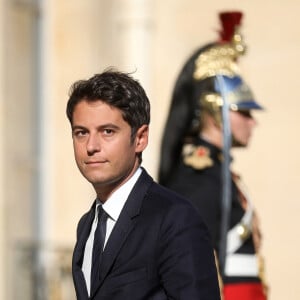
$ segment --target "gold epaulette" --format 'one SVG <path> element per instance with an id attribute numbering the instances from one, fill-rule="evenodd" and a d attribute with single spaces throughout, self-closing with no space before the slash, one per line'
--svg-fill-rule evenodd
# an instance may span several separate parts
<path id="1" fill-rule="evenodd" d="M 183 148 L 183 153 L 182 151 L 184 164 L 198 170 L 204 169 L 213 165 L 213 161 L 210 156 L 210 150 L 206 147 L 202 146 L 198 146 L 191 144 L 185 144 Z"/>

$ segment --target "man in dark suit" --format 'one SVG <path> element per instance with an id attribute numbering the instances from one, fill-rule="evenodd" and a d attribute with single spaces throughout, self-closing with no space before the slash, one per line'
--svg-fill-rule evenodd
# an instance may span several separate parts
<path id="1" fill-rule="evenodd" d="M 67 115 L 71 124 L 75 159 L 80 172 L 94 187 L 97 197 L 91 208 L 80 220 L 77 229 L 77 242 L 74 250 L 72 268 L 77 299 L 142 300 L 182 299 L 187 300 L 220 300 L 218 282 L 213 250 L 207 229 L 193 206 L 179 195 L 157 184 L 153 180 L 141 166 L 143 150 L 147 147 L 150 116 L 150 106 L 148 98 L 140 84 L 129 75 L 110 69 L 87 80 L 82 80 L 73 84 L 67 106 Z"/>

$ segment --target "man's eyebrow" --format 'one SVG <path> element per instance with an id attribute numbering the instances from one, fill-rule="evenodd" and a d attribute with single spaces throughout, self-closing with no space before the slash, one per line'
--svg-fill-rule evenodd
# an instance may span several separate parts
<path id="1" fill-rule="evenodd" d="M 100 129 L 103 128 L 103 129 L 108 128 L 110 128 L 119 129 L 120 127 L 112 123 L 106 123 L 108 124 L 103 124 L 97 127 Z"/>
<path id="2" fill-rule="evenodd" d="M 120 129 L 120 127 L 112 123 L 105 123 L 107 124 L 103 124 L 96 127 L 99 129 L 103 129 L 107 128 Z M 81 125 L 75 125 L 77 124 L 73 125 L 72 126 L 72 130 L 80 129 L 87 130 L 88 130 L 85 126 Z"/>
<path id="3" fill-rule="evenodd" d="M 78 125 L 72 125 L 72 131 L 76 130 L 77 129 L 82 129 L 87 130 L 84 126 Z"/>

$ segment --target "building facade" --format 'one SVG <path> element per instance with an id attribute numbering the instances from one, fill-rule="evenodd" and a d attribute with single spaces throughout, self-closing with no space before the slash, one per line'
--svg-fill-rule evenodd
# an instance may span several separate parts
<path id="1" fill-rule="evenodd" d="M 300 50 L 298 11 L 300 4 L 292 0 L 282 1 L 236 1 L 232 0 L 207 2 L 192 0 L 93 0 L 89 1 L 29 0 L 0 0 L 0 224 L 0 299 L 48 300 L 75 299 L 70 275 L 71 253 L 75 239 L 76 226 L 80 216 L 88 209 L 94 198 L 92 189 L 81 177 L 74 163 L 70 128 L 65 113 L 69 87 L 75 80 L 86 78 L 110 66 L 114 66 L 123 71 L 133 72 L 145 88 L 152 103 L 152 118 L 150 130 L 150 144 L 144 155 L 144 165 L 155 178 L 157 170 L 160 141 L 174 81 L 183 63 L 195 48 L 216 39 L 218 26 L 217 12 L 233 9 L 241 10 L 245 13 L 243 28 L 245 39 L 249 47 L 248 53 L 241 63 L 243 71 L 260 102 L 268 109 L 258 116 L 259 125 L 249 151 L 237 153 L 236 169 L 245 174 L 254 201 L 259 213 L 265 238 L 264 247 L 271 300 L 296 300 L 300 292 L 300 287 L 296 284 L 300 245 L 295 239 L 294 229 L 299 227 L 297 213 L 300 208 L 298 185 L 299 156 L 289 154 L 300 150 L 300 145 L 296 135 L 300 125 L 298 114 L 300 107 L 298 86 L 299 70 L 298 54 Z"/>

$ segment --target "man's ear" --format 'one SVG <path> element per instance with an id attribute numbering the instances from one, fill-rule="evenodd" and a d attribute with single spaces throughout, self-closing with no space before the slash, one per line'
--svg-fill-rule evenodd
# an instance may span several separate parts
<path id="1" fill-rule="evenodd" d="M 146 125 L 143 125 L 137 130 L 135 142 L 136 150 L 136 152 L 141 152 L 146 148 L 148 144 L 149 126 L 145 124 Z"/>

